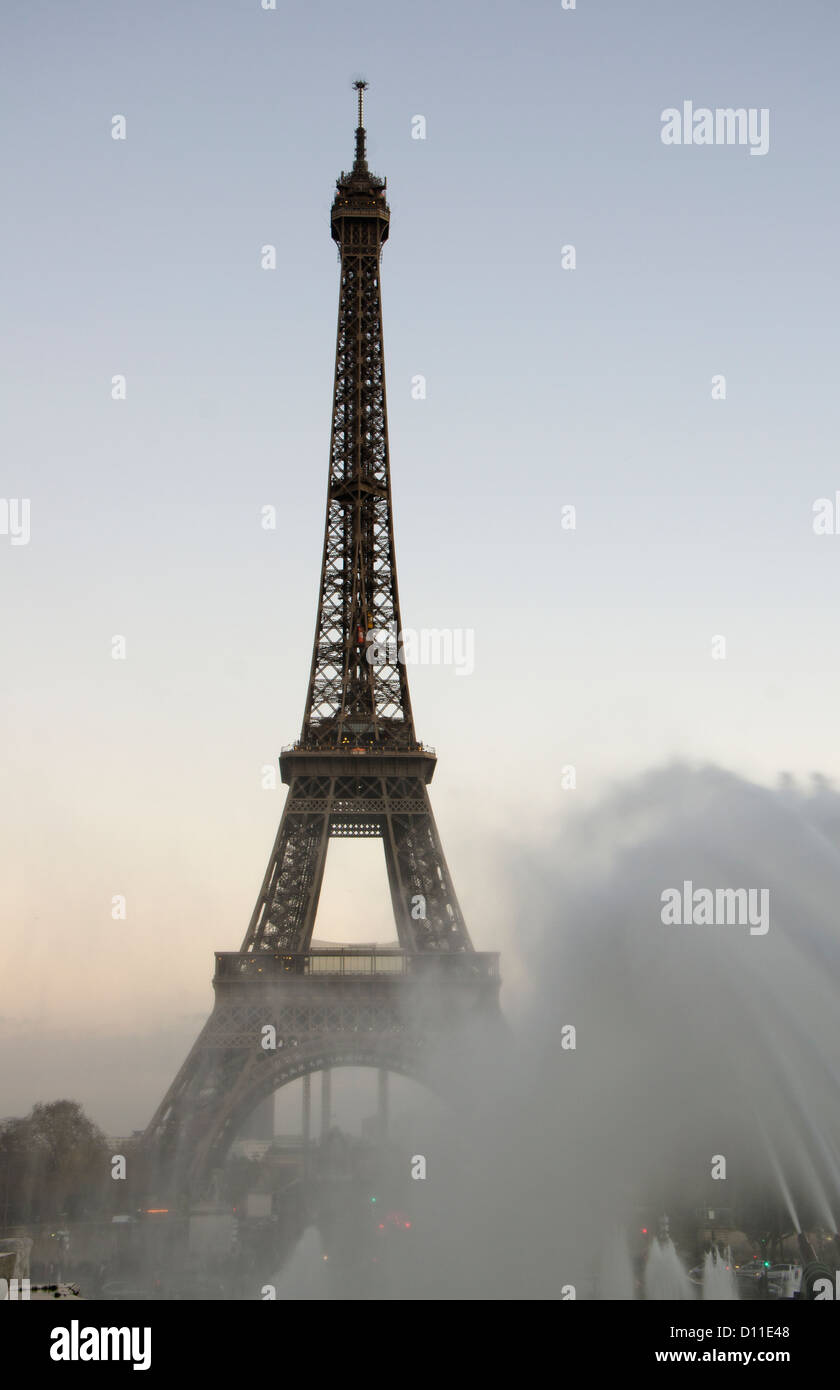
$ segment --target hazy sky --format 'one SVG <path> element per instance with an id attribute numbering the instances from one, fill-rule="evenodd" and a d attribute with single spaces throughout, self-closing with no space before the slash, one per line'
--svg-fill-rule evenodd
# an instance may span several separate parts
<path id="1" fill-rule="evenodd" d="M 285 793 L 261 789 L 261 771 L 299 731 L 311 654 L 324 516 L 338 275 L 328 216 L 336 175 L 353 161 L 354 76 L 366 76 L 370 166 L 387 177 L 393 229 L 382 260 L 386 357 L 399 578 L 405 625 L 474 631 L 475 673 L 430 666 L 411 670 L 416 727 L 441 757 L 432 799 L 476 947 L 492 949 L 516 933 L 504 894 L 488 873 L 487 836 L 521 835 L 582 805 L 614 778 L 672 758 L 710 759 L 765 782 L 782 770 L 837 775 L 840 660 L 836 638 L 840 535 L 814 535 L 813 502 L 839 490 L 837 369 L 836 6 L 833 0 L 641 0 L 522 3 L 318 3 L 263 11 L 259 0 L 7 1 L 2 21 L 4 154 L 1 497 L 31 499 L 30 543 L 0 535 L 3 731 L 1 1028 L 18 1059 L 0 1087 L 0 1116 L 72 1090 L 111 1127 L 143 1124 L 209 1009 L 213 950 L 238 948 L 265 868 Z M 380 844 L 332 846 L 321 935 L 390 936 Z M 770 148 L 663 145 L 662 110 L 694 106 L 768 109 Z M 578 791 L 559 791 L 560 768 L 575 765 Z M 111 920 L 112 895 L 127 895 L 127 921 Z M 263 245 L 277 246 L 277 270 L 260 269 Z M 277 507 L 277 530 L 261 529 L 260 507 Z M 561 506 L 576 507 L 576 530 L 560 529 Z M 126 400 L 110 398 L 115 374 L 127 377 Z M 714 375 L 726 375 L 726 400 L 711 399 Z M 411 397 L 414 375 L 427 377 L 426 400 Z M 126 660 L 111 659 L 114 635 L 126 637 Z M 112 140 L 113 116 L 125 116 L 126 140 Z M 726 637 L 726 660 L 711 659 L 714 636 Z M 119 1064 L 97 1040 L 120 1038 Z M 566 245 L 576 247 L 576 270 L 561 268 Z"/>

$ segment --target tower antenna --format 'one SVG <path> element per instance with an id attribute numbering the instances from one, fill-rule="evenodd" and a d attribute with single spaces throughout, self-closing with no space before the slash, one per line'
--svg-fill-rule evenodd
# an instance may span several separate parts
<path id="1" fill-rule="evenodd" d="M 365 79 L 356 79 L 353 84 L 358 94 L 358 123 L 356 131 L 356 145 L 355 168 L 361 170 L 367 170 L 365 144 L 364 115 L 363 105 L 364 91 L 370 86 Z"/>

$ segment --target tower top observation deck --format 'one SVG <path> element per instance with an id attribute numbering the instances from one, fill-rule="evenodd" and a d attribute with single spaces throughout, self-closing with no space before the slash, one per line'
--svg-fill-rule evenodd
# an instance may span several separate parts
<path id="1" fill-rule="evenodd" d="M 358 96 L 358 123 L 355 134 L 355 159 L 350 173 L 342 172 L 336 182 L 336 193 L 331 212 L 332 237 L 341 245 L 348 245 L 348 220 L 375 218 L 380 224 L 379 242 L 384 242 L 388 236 L 390 213 L 385 196 L 387 181 L 372 173 L 368 167 L 366 153 L 366 133 L 364 125 L 363 96 L 368 84 L 361 79 L 354 83 Z"/>

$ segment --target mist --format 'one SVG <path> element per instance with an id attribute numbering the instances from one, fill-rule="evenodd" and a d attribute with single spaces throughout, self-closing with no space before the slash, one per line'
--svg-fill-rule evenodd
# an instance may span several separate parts
<path id="1" fill-rule="evenodd" d="M 516 908 L 502 962 L 518 956 L 520 990 L 508 1011 L 510 1035 L 500 1054 L 478 1037 L 454 1065 L 463 1100 L 437 1129 L 427 1128 L 427 1179 L 418 1183 L 416 1244 L 392 1297 L 541 1299 L 593 1295 L 599 1258 L 618 1230 L 631 1226 L 640 1205 L 661 1212 L 705 1198 L 726 1207 L 734 1191 L 766 1189 L 779 1199 L 781 1171 L 801 1221 L 813 1220 L 834 1231 L 840 1206 L 838 1107 L 840 1040 L 832 998 L 840 964 L 836 908 L 840 895 L 840 796 L 821 778 L 805 790 L 784 777 L 777 789 L 764 788 L 720 767 L 671 765 L 626 780 L 590 808 L 564 817 L 555 837 L 537 849 L 509 842 L 498 849 Z M 748 925 L 663 925 L 661 895 L 686 880 L 711 889 L 743 887 L 769 890 L 769 931 L 752 935 Z M 723 1156 L 726 1177 L 711 1177 Z"/>
<path id="2" fill-rule="evenodd" d="M 773 789 L 715 765 L 670 764 L 627 778 L 589 803 L 565 793 L 543 839 L 522 826 L 519 839 L 497 837 L 487 857 L 488 899 L 497 895 L 496 923 L 471 922 L 474 945 L 501 947 L 502 1016 L 430 1041 L 430 1088 L 394 1079 L 389 1139 L 379 1158 L 371 1151 L 350 1186 L 322 1187 L 320 1202 L 306 1201 L 272 1257 L 229 1273 L 226 1296 L 258 1299 L 267 1280 L 279 1299 L 577 1299 L 634 1297 L 630 1247 L 663 1216 L 683 1222 L 705 1205 L 722 1212 L 768 1202 L 784 1212 L 786 1229 L 835 1233 L 840 1212 L 840 1041 L 833 1004 L 840 968 L 836 904 L 840 898 L 840 794 L 818 775 L 806 787 L 783 775 Z M 125 1039 L 112 1055 L 132 1099 L 166 1081 L 178 1039 L 174 1028 L 166 1037 Z M 331 1124 L 348 1136 L 373 1122 L 375 1075 L 336 1067 Z M 717 905 L 738 892 L 766 905 L 761 927 L 738 911 L 712 921 L 688 901 L 685 887 Z M 293 1134 L 300 1106 L 300 1082 L 278 1091 L 277 1118 Z M 28 1066 L 43 1082 L 74 1070 L 74 1054 L 50 1062 L 46 1052 Z M 371 1253 L 379 1212 L 366 1206 L 387 1171 L 379 1231 L 390 1235 L 381 1260 Z M 91 1074 L 107 1085 L 101 1042 L 91 1046 Z M 684 1273 L 672 1248 L 662 1247 L 662 1277 Z M 682 902 L 678 922 L 662 906 L 675 892 Z M 203 1294 L 190 1274 L 192 1297 L 215 1297 L 211 1283 Z"/>

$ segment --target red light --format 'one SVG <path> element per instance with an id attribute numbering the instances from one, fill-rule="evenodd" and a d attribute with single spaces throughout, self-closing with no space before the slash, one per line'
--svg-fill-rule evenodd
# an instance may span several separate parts
<path id="1" fill-rule="evenodd" d="M 379 1223 L 379 1227 L 377 1227 L 381 1230 L 384 1230 L 385 1228 L 384 1223 Z"/>
<path id="2" fill-rule="evenodd" d="M 405 1229 L 410 1229 L 412 1223 L 408 1220 L 405 1224 Z"/>
<path id="3" fill-rule="evenodd" d="M 641 1232 L 644 1236 L 648 1234 L 648 1229 L 643 1227 Z"/>

